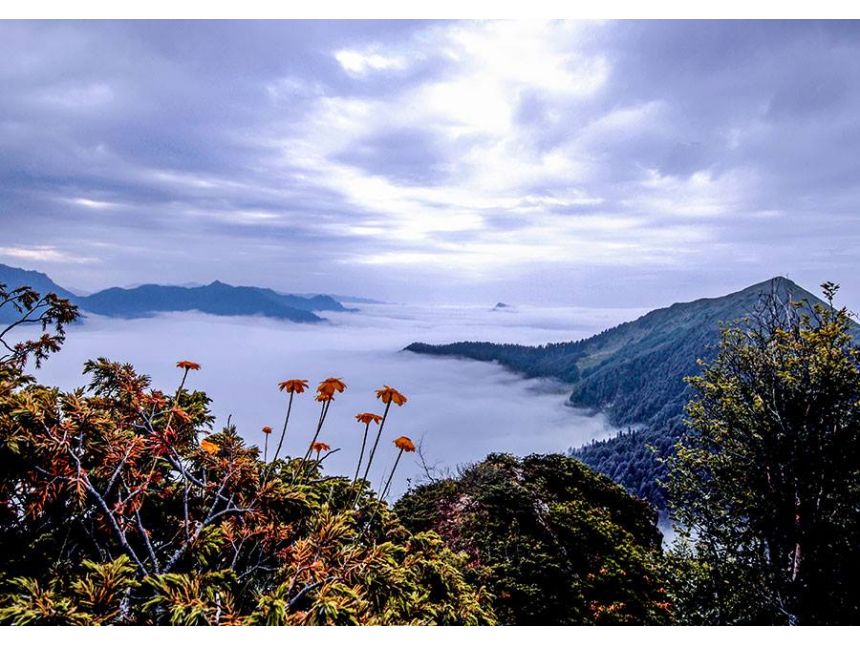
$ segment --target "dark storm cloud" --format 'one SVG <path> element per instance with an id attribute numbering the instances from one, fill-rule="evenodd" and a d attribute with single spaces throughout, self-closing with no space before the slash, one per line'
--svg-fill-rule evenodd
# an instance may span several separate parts
<path id="1" fill-rule="evenodd" d="M 49 271 L 72 285 L 95 288 L 114 283 L 226 280 L 303 291 L 361 292 L 386 298 L 512 299 L 626 301 L 639 305 L 723 291 L 785 272 L 809 286 L 826 279 L 842 281 L 848 298 L 860 304 L 860 285 L 849 284 L 857 272 L 860 121 L 860 29 L 854 22 L 643 22 L 571 23 L 271 22 L 8 22 L 0 24 L 0 208 L 4 229 L 0 261 Z"/>

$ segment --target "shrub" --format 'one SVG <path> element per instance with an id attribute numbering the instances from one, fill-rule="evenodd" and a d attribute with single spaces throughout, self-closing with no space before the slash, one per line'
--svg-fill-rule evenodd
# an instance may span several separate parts
<path id="1" fill-rule="evenodd" d="M 495 614 L 501 623 L 535 625 L 665 623 L 669 618 L 669 607 L 659 581 L 661 535 L 656 527 L 656 512 L 646 503 L 630 496 L 619 486 L 574 459 L 560 455 L 534 455 L 521 459 L 508 455 L 495 454 L 463 471 L 462 475 L 420 486 L 403 497 L 394 507 L 406 526 L 415 531 L 437 531 L 453 549 L 468 554 L 469 579 L 493 592 Z"/>

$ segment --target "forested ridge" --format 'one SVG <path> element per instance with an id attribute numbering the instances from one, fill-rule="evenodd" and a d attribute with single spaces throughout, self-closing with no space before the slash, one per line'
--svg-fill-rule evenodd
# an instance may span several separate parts
<path id="1" fill-rule="evenodd" d="M 773 297 L 787 307 L 792 302 L 803 302 L 802 310 L 808 311 L 822 300 L 786 278 L 778 277 L 722 297 L 701 299 L 655 310 L 631 322 L 624 323 L 580 341 L 532 346 L 478 342 L 462 342 L 443 345 L 411 344 L 405 350 L 430 355 L 455 356 L 483 361 L 494 361 L 527 377 L 549 377 L 571 384 L 570 404 L 604 412 L 611 423 L 624 429 L 617 437 L 573 449 L 571 453 L 599 471 L 608 475 L 635 493 L 665 508 L 665 498 L 658 481 L 666 472 L 659 459 L 668 455 L 683 431 L 683 413 L 692 391 L 685 379 L 700 373 L 699 361 L 710 361 L 717 354 L 722 326 L 742 321 L 756 312 L 765 299 Z"/>

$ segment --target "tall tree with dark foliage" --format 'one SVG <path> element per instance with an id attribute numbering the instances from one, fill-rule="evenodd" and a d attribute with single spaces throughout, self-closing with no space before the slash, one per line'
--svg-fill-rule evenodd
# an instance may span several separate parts
<path id="1" fill-rule="evenodd" d="M 832 305 L 838 286 L 828 283 L 822 286 L 827 302 L 809 307 L 775 298 L 768 299 L 744 325 L 728 328 L 723 335 L 720 353 L 701 375 L 690 380 L 697 394 L 687 409 L 691 431 L 673 460 L 669 486 L 677 520 L 685 528 L 687 559 L 676 553 L 678 601 L 689 621 L 711 623 L 854 624 L 860 622 L 860 430 L 860 350 L 854 344 L 849 313 Z"/>

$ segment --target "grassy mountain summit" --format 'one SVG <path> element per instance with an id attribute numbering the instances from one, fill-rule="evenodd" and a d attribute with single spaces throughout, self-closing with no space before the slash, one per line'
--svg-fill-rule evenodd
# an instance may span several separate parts
<path id="1" fill-rule="evenodd" d="M 636 492 L 660 502 L 653 485 L 656 468 L 645 444 L 654 444 L 663 449 L 670 448 L 681 427 L 680 420 L 690 392 L 684 378 L 699 373 L 698 359 L 711 359 L 716 353 L 721 326 L 756 314 L 771 293 L 781 302 L 805 301 L 808 308 L 823 301 L 787 278 L 777 277 L 721 297 L 700 299 L 655 310 L 633 321 L 621 324 L 584 340 L 538 346 L 466 342 L 437 346 L 419 343 L 408 346 L 406 350 L 425 354 L 455 356 L 485 361 L 495 361 L 528 377 L 552 377 L 571 384 L 570 402 L 575 405 L 603 411 L 614 425 L 637 428 L 635 432 L 577 450 L 578 457 L 621 482 Z M 633 463 L 650 461 L 638 467 Z"/>
<path id="2" fill-rule="evenodd" d="M 455 477 L 437 479 L 410 490 L 395 506 L 396 514 L 411 532 L 435 531 L 455 552 L 467 554 L 466 573 L 491 592 L 492 608 L 500 623 L 516 625 L 545 625 L 665 623 L 669 617 L 668 606 L 655 564 L 659 561 L 661 536 L 656 527 L 656 515 L 649 505 L 628 495 L 621 487 L 569 457 L 558 455 L 531 455 L 521 459 L 510 455 L 494 454 L 466 468 Z"/>

